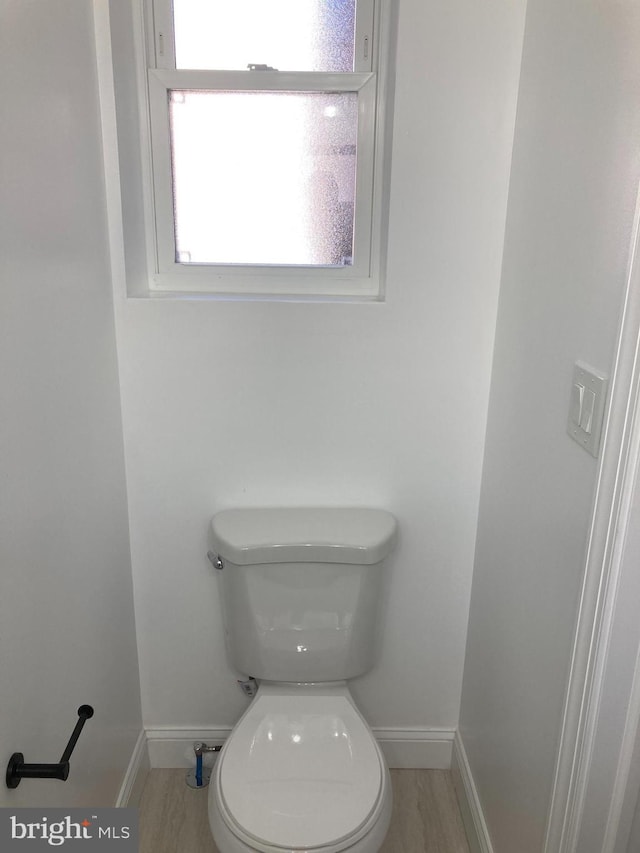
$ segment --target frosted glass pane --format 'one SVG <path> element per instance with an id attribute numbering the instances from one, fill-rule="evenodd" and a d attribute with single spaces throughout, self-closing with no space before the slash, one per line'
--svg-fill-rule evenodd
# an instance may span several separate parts
<path id="1" fill-rule="evenodd" d="M 249 64 L 263 64 L 281 71 L 306 71 L 351 72 L 354 65 L 355 0 L 231 0 L 173 0 L 176 60 L 177 69 L 245 70 Z"/>
<path id="2" fill-rule="evenodd" d="M 352 265 L 355 194 L 357 123 L 357 93 L 223 92 L 173 90 L 170 99 L 176 251 L 179 263 L 310 265 Z"/>

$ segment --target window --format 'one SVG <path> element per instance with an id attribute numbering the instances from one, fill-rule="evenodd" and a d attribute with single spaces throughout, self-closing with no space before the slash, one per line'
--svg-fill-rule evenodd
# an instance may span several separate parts
<path id="1" fill-rule="evenodd" d="M 163 291 L 354 296 L 376 296 L 379 292 L 382 245 L 382 118 L 379 65 L 380 50 L 374 18 L 375 0 L 148 0 L 147 71 L 152 185 L 153 253 L 150 288 Z"/>

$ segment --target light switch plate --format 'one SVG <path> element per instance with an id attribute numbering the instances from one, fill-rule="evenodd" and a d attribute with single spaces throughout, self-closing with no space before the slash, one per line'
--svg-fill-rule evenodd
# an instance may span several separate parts
<path id="1" fill-rule="evenodd" d="M 606 398 L 608 379 L 603 373 L 589 366 L 579 360 L 574 366 L 571 390 L 567 431 L 570 436 L 594 457 L 598 457 Z"/>

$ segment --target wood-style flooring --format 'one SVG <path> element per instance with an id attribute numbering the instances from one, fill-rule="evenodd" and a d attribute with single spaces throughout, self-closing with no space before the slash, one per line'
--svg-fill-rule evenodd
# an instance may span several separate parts
<path id="1" fill-rule="evenodd" d="M 450 773 L 442 770 L 391 770 L 394 799 L 392 822 L 381 853 L 470 853 L 468 847 Z M 195 791 L 185 784 L 185 770 L 155 769 L 149 773 L 140 804 L 140 853 L 218 853 L 210 833 L 207 814 L 207 788 Z"/>

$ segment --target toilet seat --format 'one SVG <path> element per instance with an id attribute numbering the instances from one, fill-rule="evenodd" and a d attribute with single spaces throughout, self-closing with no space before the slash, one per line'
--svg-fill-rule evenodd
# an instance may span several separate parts
<path id="1" fill-rule="evenodd" d="M 274 689 L 265 685 L 231 735 L 218 759 L 214 788 L 219 812 L 228 830 L 251 849 L 272 853 L 295 850 L 317 850 L 323 853 L 335 853 L 353 845 L 370 831 L 379 818 L 388 794 L 385 790 L 386 770 L 380 750 L 371 732 L 350 699 L 346 688 L 330 690 L 291 688 Z"/>

